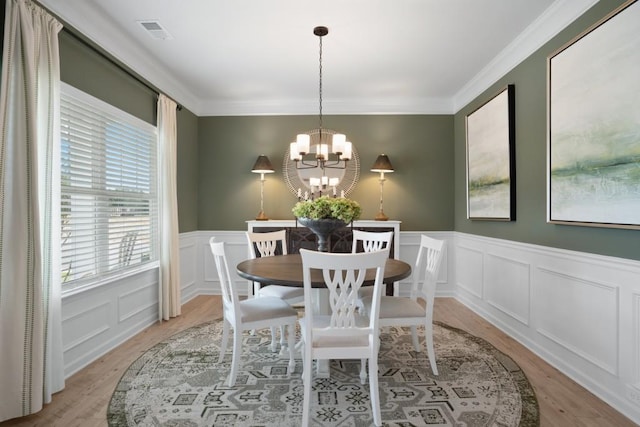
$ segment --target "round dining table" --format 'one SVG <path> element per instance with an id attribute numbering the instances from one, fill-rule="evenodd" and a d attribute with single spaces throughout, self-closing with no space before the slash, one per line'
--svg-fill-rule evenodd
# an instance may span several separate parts
<path id="1" fill-rule="evenodd" d="M 303 279 L 302 260 L 300 254 L 288 254 L 250 259 L 240 262 L 237 266 L 237 273 L 243 278 L 266 285 L 274 284 L 288 286 L 299 287 L 303 287 Z M 384 283 L 393 283 L 408 277 L 411 273 L 411 266 L 407 263 L 400 260 L 389 258 L 386 262 L 384 273 Z M 321 270 L 314 270 L 311 270 L 311 277 L 312 287 L 317 288 L 325 288 Z M 375 270 L 368 271 L 363 286 L 368 286 L 373 285 L 375 274 Z"/>
<path id="2" fill-rule="evenodd" d="M 266 285 L 279 285 L 299 287 L 303 287 L 303 277 L 302 260 L 300 254 L 288 254 L 248 259 L 239 263 L 236 268 L 238 275 L 246 279 Z M 319 313 L 329 313 L 328 292 L 324 292 L 322 288 L 326 289 L 321 270 L 311 269 L 311 276 L 312 286 L 319 296 L 313 299 L 317 305 L 311 308 Z M 403 261 L 389 258 L 386 262 L 384 274 L 384 283 L 393 283 L 408 277 L 411 273 L 411 266 Z M 329 377 L 329 365 L 327 360 L 319 360 L 316 367 L 316 376 L 325 378 Z M 366 272 L 364 287 L 373 285 L 375 278 L 375 269 Z"/>

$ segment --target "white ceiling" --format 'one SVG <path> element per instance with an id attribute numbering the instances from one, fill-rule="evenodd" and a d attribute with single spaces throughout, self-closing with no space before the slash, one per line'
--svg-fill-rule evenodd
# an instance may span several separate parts
<path id="1" fill-rule="evenodd" d="M 64 0 L 41 0 L 42 4 L 130 67 L 154 85 L 199 116 L 216 115 L 318 114 L 319 40 L 313 33 L 314 26 L 327 25 L 329 33 L 323 40 L 323 114 L 432 113 L 454 113 L 593 5 L 598 0 L 324 0 Z M 155 40 L 138 24 L 139 20 L 158 20 L 173 39 Z"/>

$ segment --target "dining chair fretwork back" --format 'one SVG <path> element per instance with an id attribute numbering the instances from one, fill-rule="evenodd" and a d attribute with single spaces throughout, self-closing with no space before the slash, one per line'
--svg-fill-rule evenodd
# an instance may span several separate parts
<path id="1" fill-rule="evenodd" d="M 357 253 L 362 247 L 362 252 L 368 252 L 382 250 L 386 248 L 390 248 L 394 233 L 393 231 L 383 232 L 373 232 L 353 229 L 352 253 Z M 360 300 L 368 296 L 371 296 L 373 292 L 372 288 L 367 286 L 360 289 L 359 293 L 358 293 Z"/>
<path id="2" fill-rule="evenodd" d="M 380 300 L 379 317 L 379 327 L 392 326 L 411 326 L 413 344 L 417 353 L 421 350 L 417 333 L 417 326 L 423 325 L 425 332 L 425 342 L 432 371 L 434 375 L 438 375 L 433 340 L 433 311 L 436 285 L 445 245 L 444 241 L 434 239 L 422 234 L 414 271 L 410 296 L 406 297 L 396 296 L 382 296 Z M 362 300 L 366 311 L 373 310 L 372 298 L 368 297 Z M 422 305 L 419 300 L 423 300 Z"/>
<path id="3" fill-rule="evenodd" d="M 278 231 L 257 233 L 259 232 L 246 232 L 246 234 L 250 248 L 250 257 L 254 258 L 279 255 L 277 254 L 287 255 L 286 230 L 280 230 Z M 261 287 L 256 283 L 254 287 L 254 295 L 267 296 L 278 296 L 291 304 L 304 301 L 304 293 L 302 289 L 296 287 L 277 285 L 270 285 Z"/>
<path id="4" fill-rule="evenodd" d="M 260 329 L 268 327 L 288 326 L 289 373 L 293 372 L 295 365 L 293 348 L 295 339 L 295 327 L 298 313 L 287 303 L 278 297 L 265 297 L 240 300 L 235 286 L 229 271 L 226 255 L 224 242 L 215 242 L 213 236 L 209 242 L 217 270 L 222 291 L 223 311 L 223 333 L 220 351 L 219 364 L 223 359 L 226 352 L 229 333 L 229 329 L 233 327 L 233 352 L 231 370 L 228 383 L 229 387 L 234 386 L 242 350 L 242 337 L 243 331 Z M 272 350 L 275 351 L 275 343 L 272 339 Z"/>
<path id="5" fill-rule="evenodd" d="M 246 232 L 248 243 L 250 247 L 250 254 L 251 258 L 274 256 L 280 254 L 287 256 L 286 229 L 272 232 Z M 302 287 L 297 287 L 278 285 L 269 285 L 261 287 L 256 281 L 253 285 L 253 295 L 256 297 L 262 297 L 267 296 L 280 298 L 291 305 L 292 304 L 300 303 L 304 301 L 304 291 Z M 281 328 L 280 340 L 281 344 L 284 342 L 285 333 L 284 328 Z M 275 328 L 272 331 L 272 339 L 275 344 L 276 339 Z"/>
<path id="6" fill-rule="evenodd" d="M 311 270 L 315 269 L 320 270 L 329 296 L 329 313 L 313 313 L 308 309 L 300 321 L 303 351 L 303 413 L 302 426 L 308 426 L 312 383 L 312 361 L 326 359 L 360 359 L 362 363 L 360 377 L 362 383 L 366 380 L 365 361 L 369 363 L 370 398 L 375 426 L 381 425 L 380 404 L 378 386 L 378 303 L 383 281 L 385 265 L 388 255 L 388 250 L 353 254 L 317 252 L 301 249 L 305 298 L 305 307 L 313 307 L 312 294 Z M 367 270 L 375 270 L 373 302 L 368 316 L 357 309 L 358 292 L 364 281 Z"/>
<path id="7" fill-rule="evenodd" d="M 369 252 L 382 250 L 390 247 L 393 237 L 394 231 L 382 232 L 372 232 L 354 229 L 353 232 L 352 253 L 357 253 L 361 244 L 362 247 L 362 252 Z"/>

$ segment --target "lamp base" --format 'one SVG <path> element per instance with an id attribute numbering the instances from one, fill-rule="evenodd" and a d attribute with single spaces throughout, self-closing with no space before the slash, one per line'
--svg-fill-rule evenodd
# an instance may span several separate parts
<path id="1" fill-rule="evenodd" d="M 380 210 L 374 219 L 377 221 L 386 221 L 389 219 L 384 213 L 382 210 Z"/>
<path id="2" fill-rule="evenodd" d="M 255 220 L 259 220 L 263 221 L 264 220 L 268 220 L 269 218 L 265 215 L 266 214 L 262 211 L 261 210 L 255 219 Z"/>

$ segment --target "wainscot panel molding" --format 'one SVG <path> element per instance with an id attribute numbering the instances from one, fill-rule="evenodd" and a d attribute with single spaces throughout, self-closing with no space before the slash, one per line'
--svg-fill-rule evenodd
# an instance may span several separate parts
<path id="1" fill-rule="evenodd" d="M 158 268 L 153 268 L 88 289 L 62 296 L 62 328 L 64 371 L 66 378 L 78 371 L 135 335 L 156 322 L 158 318 Z"/>
<path id="2" fill-rule="evenodd" d="M 483 276 L 484 272 L 484 255 L 481 250 L 461 244 L 456 243 L 455 251 L 456 255 L 455 265 L 466 266 L 456 271 L 457 276 L 456 287 L 457 291 L 464 293 L 481 300 L 483 299 L 483 288 L 484 280 L 477 280 L 477 278 Z"/>
<path id="3" fill-rule="evenodd" d="M 183 282 L 183 303 L 197 295 L 206 294 L 221 294 L 219 281 L 215 265 L 211 256 L 209 246 L 209 239 L 214 236 L 216 240 L 226 242 L 227 255 L 230 269 L 234 271 L 237 264 L 249 257 L 248 248 L 245 231 L 199 231 L 197 237 L 199 252 L 194 258 L 198 260 L 194 267 L 192 263 L 188 264 L 189 268 L 195 268 L 195 272 L 187 272 L 185 263 L 181 263 L 181 276 L 196 277 L 196 285 L 189 285 L 198 291 L 185 296 L 185 285 Z M 397 258 L 414 265 L 419 247 L 421 233 L 434 238 L 447 241 L 447 248 L 453 248 L 454 232 L 400 232 L 396 243 Z M 436 296 L 454 296 L 454 288 L 452 279 L 455 273 L 453 268 L 452 257 L 448 254 L 451 249 L 447 249 L 444 254 L 443 261 L 440 271 Z M 407 295 L 412 280 L 411 276 L 397 285 L 398 295 Z M 247 295 L 250 283 L 246 280 L 236 276 L 240 295 Z M 182 258 L 183 236 L 181 235 L 181 256 Z M 183 238 L 191 239 L 191 236 Z"/>
<path id="4" fill-rule="evenodd" d="M 158 321 L 158 268 L 153 268 L 91 288 L 64 295 L 62 301 L 62 319 L 65 378 L 70 376 L 151 325 Z M 227 242 L 227 252 L 230 268 L 234 270 L 236 265 L 249 257 L 245 231 L 197 231 L 179 234 L 180 260 L 181 299 L 183 304 L 197 296 L 205 294 L 217 295 L 221 294 L 217 272 L 210 253 L 209 238 Z M 417 254 L 421 234 L 427 234 L 434 238 L 446 240 L 447 244 L 438 282 L 437 296 L 454 296 L 455 273 L 452 252 L 454 240 L 454 232 L 400 232 L 397 250 L 401 259 L 413 265 Z M 237 283 L 242 294 L 246 295 L 249 288 L 249 282 L 237 276 Z M 399 293 L 403 295 L 411 283 L 411 276 L 399 283 Z"/>
<path id="5" fill-rule="evenodd" d="M 179 233 L 179 246 L 181 297 L 182 304 L 199 295 L 197 273 L 199 250 L 199 235 L 197 231 L 185 233 Z"/>
<path id="6" fill-rule="evenodd" d="M 200 253 L 198 258 L 200 262 L 198 276 L 200 280 L 199 284 L 200 294 L 208 294 L 221 295 L 221 289 L 217 271 L 210 249 L 209 243 L 210 237 L 215 237 L 216 241 L 225 243 L 226 254 L 230 272 L 234 281 L 238 285 L 240 295 L 247 295 L 249 282 L 235 274 L 237 264 L 248 258 L 248 249 L 245 231 L 218 231 L 214 232 L 204 231 L 199 231 L 199 242 Z"/>
<path id="7" fill-rule="evenodd" d="M 530 264 L 507 257 L 491 253 L 484 257 L 486 261 L 484 284 L 485 294 L 487 302 L 492 306 L 528 327 L 530 320 Z"/>
<path id="8" fill-rule="evenodd" d="M 640 262 L 636 261 L 521 243 L 455 232 L 455 296 L 468 307 L 634 421 L 640 425 Z"/>
<path id="9" fill-rule="evenodd" d="M 419 249 L 422 233 L 432 238 L 446 241 L 444 249 L 442 261 L 437 282 L 436 297 L 451 297 L 455 296 L 455 266 L 453 262 L 455 258 L 453 255 L 454 251 L 454 232 L 411 231 L 401 232 L 399 242 L 399 259 L 400 259 L 414 266 Z M 413 271 L 411 276 L 401 281 L 394 291 L 395 295 L 405 296 L 409 296 L 409 292 L 413 279 Z"/>
<path id="10" fill-rule="evenodd" d="M 399 234 L 399 259 L 414 265 L 421 234 L 447 241 L 436 296 L 456 298 L 484 318 L 640 425 L 640 262 L 454 232 L 406 231 Z M 65 373 L 67 378 L 158 320 L 158 269 L 154 268 L 102 286 L 63 296 L 62 308 Z M 249 256 L 245 231 L 236 231 L 198 231 L 180 234 L 181 284 L 183 303 L 201 294 L 220 294 L 219 282 L 208 244 L 211 237 L 226 242 L 230 269 Z M 399 283 L 398 294 L 403 295 L 411 282 L 411 276 Z M 246 294 L 250 282 L 236 277 L 241 294 Z"/>

